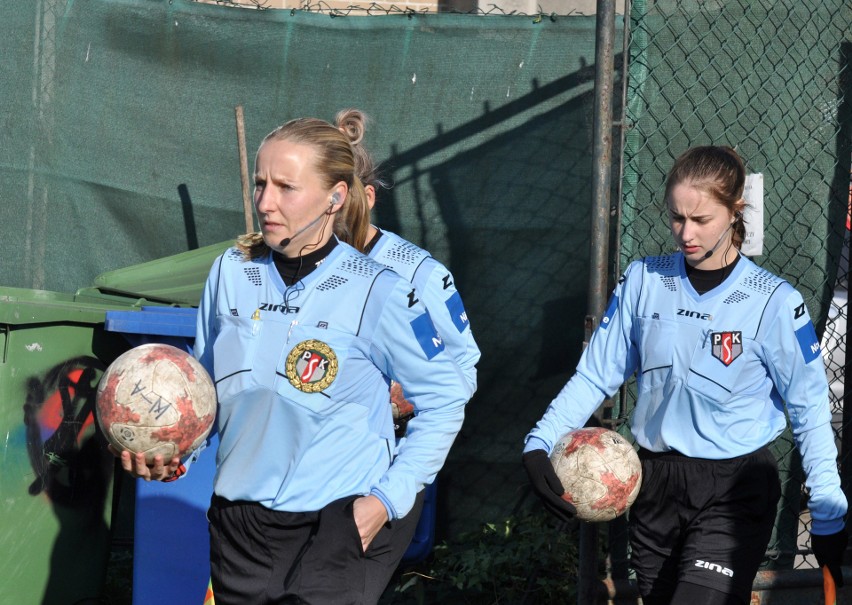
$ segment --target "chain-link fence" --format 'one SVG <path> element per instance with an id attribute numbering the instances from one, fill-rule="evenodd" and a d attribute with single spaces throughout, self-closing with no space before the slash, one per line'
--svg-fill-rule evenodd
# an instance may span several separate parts
<path id="1" fill-rule="evenodd" d="M 515 2 L 478 2 L 474 0 L 425 0 L 421 2 L 371 2 L 351 3 L 341 0 L 190 0 L 195 2 L 225 6 L 263 10 L 284 8 L 293 12 L 297 11 L 323 13 L 331 16 L 396 15 L 401 14 L 413 16 L 419 14 L 423 15 L 434 12 L 494 16 L 532 16 L 539 19 L 548 18 L 552 19 L 562 16 L 590 14 L 591 0 L 552 0 L 537 4 L 538 12 L 518 10 Z"/>
<path id="2" fill-rule="evenodd" d="M 765 1 L 727 0 L 708 1 L 641 0 L 633 2 L 629 27 L 629 54 L 624 127 L 623 188 L 620 245 L 614 276 L 633 258 L 669 252 L 673 247 L 661 204 L 665 176 L 677 155 L 694 145 L 719 144 L 734 146 L 747 163 L 747 171 L 764 175 L 764 248 L 755 261 L 788 280 L 802 292 L 821 337 L 831 389 L 831 403 L 838 442 L 844 487 L 849 486 L 851 408 L 845 405 L 846 340 L 848 245 L 847 211 L 850 198 L 850 142 L 852 91 L 850 80 L 852 5 L 847 0 Z M 809 568 L 814 565 L 808 545 L 809 518 L 802 486 L 803 476 L 792 436 L 788 431 L 772 445 L 782 471 L 783 493 L 774 533 L 763 566 L 768 570 Z M 622 420 L 629 416 L 633 398 L 628 388 L 615 415 Z"/>

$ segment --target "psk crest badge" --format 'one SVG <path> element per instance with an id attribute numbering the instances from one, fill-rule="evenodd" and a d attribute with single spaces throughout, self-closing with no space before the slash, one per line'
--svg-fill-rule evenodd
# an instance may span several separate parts
<path id="1" fill-rule="evenodd" d="M 296 388 L 303 392 L 312 393 L 320 392 L 328 388 L 335 379 L 338 369 L 338 362 L 336 354 L 327 344 L 318 340 L 311 339 L 298 343 L 288 354 L 285 367 L 285 373 L 290 383 Z"/>
<path id="2" fill-rule="evenodd" d="M 730 332 L 715 332 L 711 333 L 712 355 L 721 361 L 725 366 L 729 366 L 743 351 L 742 344 L 742 335 L 740 331 L 732 331 Z"/>

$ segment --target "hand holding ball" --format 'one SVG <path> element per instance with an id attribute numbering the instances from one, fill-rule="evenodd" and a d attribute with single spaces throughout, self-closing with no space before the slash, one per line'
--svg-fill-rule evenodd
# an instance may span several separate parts
<path id="1" fill-rule="evenodd" d="M 569 432 L 559 440 L 550 455 L 550 459 L 565 491 L 562 497 L 577 509 L 576 516 L 581 520 L 595 522 L 608 521 L 624 513 L 635 500 L 641 485 L 641 463 L 635 450 L 626 439 L 614 431 L 599 427 L 589 427 Z"/>
<path id="2" fill-rule="evenodd" d="M 109 366 L 100 381 L 97 393 L 96 409 L 99 426 L 110 444 L 118 451 L 126 450 L 135 453 L 144 453 L 148 464 L 153 462 L 154 456 L 161 455 L 165 461 L 177 457 L 183 459 L 202 444 L 212 429 L 216 411 L 216 392 L 211 379 L 201 364 L 189 354 L 173 346 L 162 344 L 146 344 L 134 348 L 121 355 Z"/>

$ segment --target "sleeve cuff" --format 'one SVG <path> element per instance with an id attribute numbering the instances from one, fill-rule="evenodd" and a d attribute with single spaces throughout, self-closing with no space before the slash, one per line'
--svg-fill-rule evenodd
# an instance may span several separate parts
<path id="1" fill-rule="evenodd" d="M 550 449 L 545 442 L 537 437 L 529 437 L 525 445 L 523 452 L 524 454 L 537 449 L 541 449 L 550 454 Z"/>
<path id="2" fill-rule="evenodd" d="M 374 488 L 369 494 L 379 499 L 386 509 L 389 520 L 393 520 L 397 518 L 394 507 L 392 505 L 382 492 Z"/>
<path id="3" fill-rule="evenodd" d="M 843 518 L 822 521 L 820 520 L 812 519 L 811 533 L 815 535 L 831 535 L 839 532 L 844 528 L 845 524 Z"/>

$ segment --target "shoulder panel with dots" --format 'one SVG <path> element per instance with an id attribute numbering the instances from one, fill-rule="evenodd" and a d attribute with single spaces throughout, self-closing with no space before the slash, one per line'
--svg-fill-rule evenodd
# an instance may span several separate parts
<path id="1" fill-rule="evenodd" d="M 763 295 L 768 295 L 773 293 L 777 288 L 780 283 L 784 280 L 764 269 L 759 267 L 755 267 L 744 276 L 742 280 L 742 284 L 745 289 L 749 289 L 756 293 Z"/>
<path id="2" fill-rule="evenodd" d="M 655 274 L 669 291 L 674 292 L 678 291 L 678 279 L 680 271 L 676 256 L 670 255 L 647 257 L 644 260 L 646 273 Z"/>
<path id="3" fill-rule="evenodd" d="M 417 264 L 426 254 L 422 249 L 410 242 L 399 240 L 392 243 L 384 253 L 388 260 L 400 264 L 409 266 Z"/>

